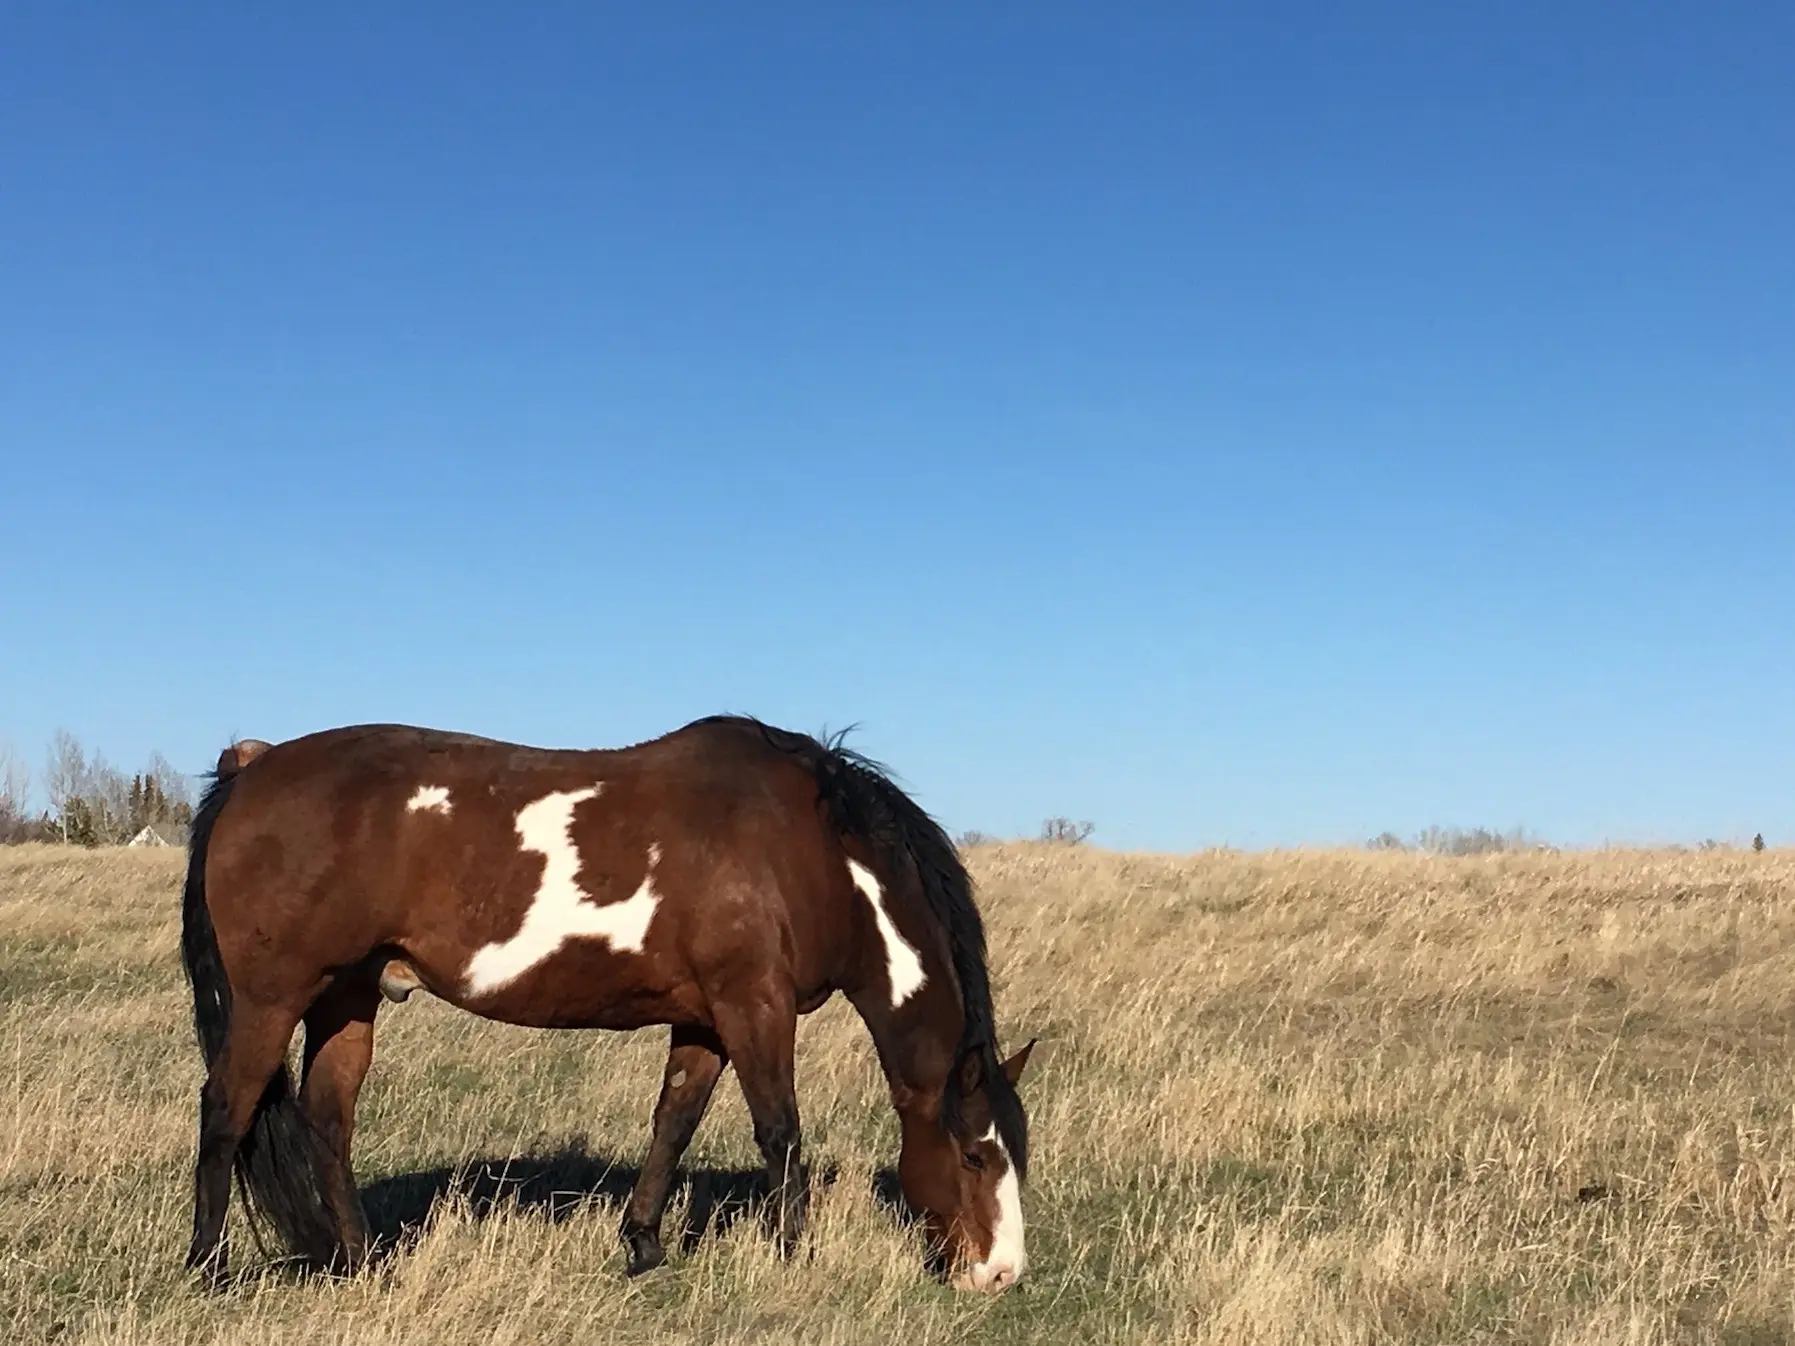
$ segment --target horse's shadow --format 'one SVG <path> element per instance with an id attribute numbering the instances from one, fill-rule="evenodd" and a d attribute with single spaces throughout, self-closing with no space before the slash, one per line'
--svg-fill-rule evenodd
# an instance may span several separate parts
<path id="1" fill-rule="evenodd" d="M 560 1223 L 582 1212 L 617 1220 L 641 1169 L 589 1151 L 583 1141 L 573 1141 L 554 1153 L 477 1160 L 387 1177 L 361 1187 L 362 1201 L 377 1248 L 388 1252 L 416 1241 L 439 1204 L 460 1198 L 475 1221 L 512 1210 Z M 707 1234 L 721 1235 L 751 1213 L 766 1217 L 768 1185 L 765 1169 L 726 1169 L 704 1166 L 679 1170 L 671 1196 L 689 1195 L 680 1229 L 667 1231 L 667 1242 L 689 1255 Z M 915 1219 L 902 1196 L 894 1169 L 881 1169 L 872 1179 L 872 1195 L 903 1223 Z M 840 1175 L 833 1165 L 816 1165 L 811 1172 L 813 1191 L 830 1187 Z"/>

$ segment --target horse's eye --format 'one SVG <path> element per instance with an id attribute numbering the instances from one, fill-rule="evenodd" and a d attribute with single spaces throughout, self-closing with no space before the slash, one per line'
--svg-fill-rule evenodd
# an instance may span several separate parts
<path id="1" fill-rule="evenodd" d="M 985 1167 L 985 1161 L 982 1155 L 975 1151 L 966 1151 L 963 1156 L 966 1166 L 976 1171 L 982 1171 Z"/>

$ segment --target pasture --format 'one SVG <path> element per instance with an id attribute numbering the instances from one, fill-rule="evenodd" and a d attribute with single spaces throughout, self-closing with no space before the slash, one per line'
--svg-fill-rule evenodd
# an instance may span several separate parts
<path id="1" fill-rule="evenodd" d="M 760 1160 L 732 1077 L 698 1135 L 668 1221 L 670 1265 L 634 1282 L 623 1278 L 617 1207 L 645 1147 L 666 1034 L 541 1033 L 486 1024 L 422 997 L 384 1010 L 357 1133 L 358 1174 L 372 1221 L 394 1250 L 359 1281 L 299 1280 L 263 1259 L 234 1217 L 235 1290 L 220 1298 L 199 1293 L 179 1266 L 187 1242 L 198 1062 L 177 955 L 179 852 L 0 848 L 0 1340 L 24 1343 L 534 1343 L 788 1340 L 916 1345 L 967 1341 L 1771 1343 L 1795 1337 L 1795 852 L 1614 852 L 1445 859 L 1347 852 L 1158 857 L 1061 846 L 997 845 L 969 853 L 988 924 L 1003 1045 L 1041 1038 L 1024 1089 L 1034 1130 L 1025 1287 L 992 1300 L 947 1291 L 921 1274 L 919 1240 L 880 1201 L 898 1137 L 868 1038 L 839 999 L 800 1026 L 798 1092 L 817 1190 L 802 1260 L 785 1266 L 750 1212 Z"/>

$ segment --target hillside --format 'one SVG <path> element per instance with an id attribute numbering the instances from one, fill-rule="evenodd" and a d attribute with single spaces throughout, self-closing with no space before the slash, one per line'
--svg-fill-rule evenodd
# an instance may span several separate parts
<path id="1" fill-rule="evenodd" d="M 665 1035 L 544 1034 L 486 1024 L 422 997 L 385 1011 L 358 1132 L 358 1169 L 374 1222 L 400 1244 L 374 1275 L 346 1285 L 259 1274 L 224 1299 L 197 1294 L 182 1275 L 198 1064 L 176 957 L 178 852 L 0 848 L 0 1064 L 9 1082 L 0 1117 L 0 1339 L 24 1342 L 532 1342 L 736 1340 L 771 1334 L 811 1341 L 927 1343 L 978 1340 L 1769 1342 L 1791 1340 L 1795 1281 L 1795 852 L 1597 853 L 1446 860 L 1343 852 L 1155 857 L 1064 847 L 991 846 L 970 855 L 991 929 L 1000 1021 L 1008 1044 L 1040 1036 L 1028 1088 L 1036 1151 L 1028 1192 L 1030 1283 L 990 1303 L 925 1281 L 915 1242 L 874 1199 L 876 1173 L 896 1159 L 896 1129 L 865 1033 L 838 1001 L 802 1025 L 798 1084 L 809 1156 L 835 1178 L 816 1198 L 808 1262 L 783 1267 L 738 1204 L 758 1163 L 740 1096 L 727 1080 L 688 1160 L 700 1179 L 668 1216 L 671 1231 L 695 1208 L 710 1228 L 695 1248 L 640 1283 L 623 1281 L 614 1205 L 645 1145 Z M 264 1266 L 240 1231 L 237 1267 Z"/>

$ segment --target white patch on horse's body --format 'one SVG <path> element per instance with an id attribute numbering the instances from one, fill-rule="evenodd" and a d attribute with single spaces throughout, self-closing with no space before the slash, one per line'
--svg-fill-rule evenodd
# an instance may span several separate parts
<path id="1" fill-rule="evenodd" d="M 436 785 L 420 785 L 408 801 L 406 807 L 408 812 L 434 811 L 447 814 L 452 810 L 447 787 Z"/>
<path id="2" fill-rule="evenodd" d="M 987 1257 L 969 1268 L 968 1275 L 972 1288 L 979 1291 L 999 1291 L 1020 1280 L 1027 1267 L 1018 1175 L 994 1123 L 981 1139 L 994 1143 L 1005 1158 L 1006 1170 L 999 1182 L 997 1191 L 998 1213 L 993 1232 L 992 1246 Z"/>
<path id="3" fill-rule="evenodd" d="M 870 869 L 850 857 L 847 864 L 855 886 L 869 901 L 885 949 L 893 1009 L 898 1008 L 925 983 L 925 975 L 917 949 L 905 939 L 892 922 L 884 906 L 882 885 Z"/>
<path id="4" fill-rule="evenodd" d="M 499 989 L 552 955 L 568 938 L 601 938 L 618 952 L 641 952 L 659 899 L 652 880 L 661 855 L 657 843 L 649 846 L 647 872 L 635 893 L 625 901 L 596 906 L 576 881 L 582 861 L 570 832 L 575 805 L 598 796 L 603 784 L 581 790 L 552 793 L 522 808 L 516 818 L 521 850 L 538 853 L 546 858 L 536 895 L 519 929 L 509 939 L 484 946 L 469 960 L 465 980 L 469 995 L 485 995 Z"/>

